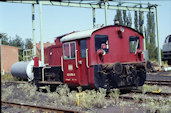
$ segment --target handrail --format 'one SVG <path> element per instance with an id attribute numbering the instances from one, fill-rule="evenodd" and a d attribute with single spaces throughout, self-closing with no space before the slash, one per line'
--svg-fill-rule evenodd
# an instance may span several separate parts
<path id="1" fill-rule="evenodd" d="M 79 50 L 75 50 L 75 60 L 76 68 L 78 68 L 78 64 L 77 57 L 77 51 Z"/>
<path id="2" fill-rule="evenodd" d="M 135 49 L 135 55 L 136 55 L 139 42 L 139 41 L 138 39 L 135 47 L 136 51 Z"/>
<path id="3" fill-rule="evenodd" d="M 88 49 L 86 49 L 86 64 L 87 68 L 89 68 L 88 63 Z"/>
<path id="4" fill-rule="evenodd" d="M 64 71 L 63 66 L 63 56 L 61 56 L 61 70 Z"/>
<path id="5" fill-rule="evenodd" d="M 42 70 L 42 80 L 44 83 L 45 79 L 45 71 L 43 70 L 48 69 L 52 67 L 43 67 Z"/>

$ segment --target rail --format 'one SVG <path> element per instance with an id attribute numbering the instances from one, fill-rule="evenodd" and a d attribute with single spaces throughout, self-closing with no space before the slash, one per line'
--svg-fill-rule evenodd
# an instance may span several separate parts
<path id="1" fill-rule="evenodd" d="M 171 86 L 171 81 L 164 81 L 152 80 L 148 80 L 144 83 L 150 85 L 158 85 L 167 86 Z"/>
<path id="2" fill-rule="evenodd" d="M 83 113 L 83 111 L 74 110 L 66 109 L 59 108 L 48 106 L 43 106 L 30 104 L 24 103 L 15 102 L 5 101 L 1 100 L 2 105 L 11 105 L 15 107 L 22 107 L 20 106 L 27 108 L 39 110 L 41 109 L 42 110 L 45 112 L 56 112 L 59 113 L 57 112 L 64 113 Z"/>
<path id="3" fill-rule="evenodd" d="M 132 91 L 132 92 L 128 94 L 130 95 L 120 95 L 119 98 L 125 100 L 125 101 L 129 100 L 134 101 L 135 100 L 133 96 L 131 95 L 135 94 L 139 94 L 143 92 L 140 91 Z M 162 97 L 166 98 L 170 96 L 171 96 L 171 93 L 161 92 L 159 93 L 147 92 L 146 91 L 145 95 L 154 96 L 155 97 L 156 95 L 160 95 Z M 139 98 L 139 102 L 141 102 L 142 104 L 143 100 L 143 97 L 140 96 Z M 156 99 L 157 99 L 157 98 L 153 98 Z"/>

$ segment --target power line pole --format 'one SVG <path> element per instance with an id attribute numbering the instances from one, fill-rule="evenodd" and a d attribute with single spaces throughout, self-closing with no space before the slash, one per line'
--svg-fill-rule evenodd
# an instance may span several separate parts
<path id="1" fill-rule="evenodd" d="M 161 54 L 160 45 L 159 36 L 158 23 L 158 9 L 157 5 L 155 5 L 156 17 L 156 26 L 157 32 L 157 36 L 158 50 L 158 62 L 161 67 Z"/>
<path id="2" fill-rule="evenodd" d="M 92 8 L 93 21 L 93 28 L 95 28 L 96 24 L 95 26 L 96 22 L 95 13 L 95 8 Z"/>
<path id="3" fill-rule="evenodd" d="M 36 48 L 35 35 L 35 11 L 34 4 L 32 4 L 32 28 L 33 42 L 33 57 L 37 56 L 36 55 Z"/>
<path id="4" fill-rule="evenodd" d="M 1 70 L 1 77 L 3 74 L 3 67 L 2 54 L 2 43 L 1 39 L 2 41 L 2 36 L 0 34 L 0 55 L 1 59 L 0 57 L 1 62 L 0 66 L 1 64 L 0 72 Z"/>
<path id="5" fill-rule="evenodd" d="M 107 0 L 104 0 L 105 12 L 105 26 L 109 25 L 108 24 L 108 23 L 107 10 L 108 6 L 107 8 Z"/>
<path id="6" fill-rule="evenodd" d="M 43 36 L 42 27 L 43 29 L 42 25 L 43 21 L 42 23 L 42 5 L 41 1 L 39 1 L 39 5 L 40 15 L 40 35 L 41 49 L 41 60 L 43 65 L 44 63 L 44 47 L 43 40 Z"/>

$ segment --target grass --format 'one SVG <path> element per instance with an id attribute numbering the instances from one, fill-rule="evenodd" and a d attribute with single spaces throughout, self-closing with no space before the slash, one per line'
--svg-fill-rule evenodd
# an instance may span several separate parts
<path id="1" fill-rule="evenodd" d="M 137 106 L 138 102 L 139 104 L 140 99 L 139 95 L 133 94 L 133 98 Z"/>
<path id="2" fill-rule="evenodd" d="M 119 89 L 111 89 L 110 92 L 109 97 L 110 95 L 110 99 L 111 97 L 114 102 L 114 104 L 117 104 L 119 99 L 120 92 Z"/>
<path id="3" fill-rule="evenodd" d="M 6 73 L 8 74 L 1 75 L 1 80 L 4 81 L 18 81 L 19 79 L 15 77 L 13 77 L 10 73 Z"/>
<path id="4" fill-rule="evenodd" d="M 142 93 L 144 96 L 146 92 L 158 91 L 160 88 L 156 85 L 148 85 L 144 84 L 142 87 Z"/>

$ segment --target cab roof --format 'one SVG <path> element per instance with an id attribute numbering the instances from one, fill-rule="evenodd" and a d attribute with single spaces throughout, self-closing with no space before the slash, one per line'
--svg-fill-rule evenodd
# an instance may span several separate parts
<path id="1" fill-rule="evenodd" d="M 78 32 L 75 32 L 65 36 L 60 39 L 60 42 L 64 42 L 74 40 L 86 38 L 91 37 L 92 33 L 94 33 L 94 32 L 104 28 L 111 27 L 123 27 L 128 28 L 138 33 L 143 36 L 142 34 L 135 30 L 129 27 L 120 25 L 109 25 L 111 26 L 106 26 L 104 27 L 91 29 Z"/>

